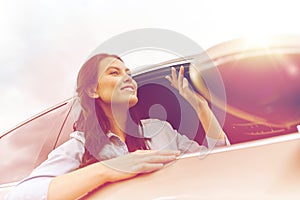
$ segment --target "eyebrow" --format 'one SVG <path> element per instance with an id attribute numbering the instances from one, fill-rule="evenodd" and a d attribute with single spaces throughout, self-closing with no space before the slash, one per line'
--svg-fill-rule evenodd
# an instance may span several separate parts
<path id="1" fill-rule="evenodd" d="M 115 69 L 120 70 L 120 68 L 116 66 L 110 66 L 105 70 L 107 71 L 111 69 Z M 126 68 L 125 71 L 131 73 L 131 70 L 128 68 Z"/>

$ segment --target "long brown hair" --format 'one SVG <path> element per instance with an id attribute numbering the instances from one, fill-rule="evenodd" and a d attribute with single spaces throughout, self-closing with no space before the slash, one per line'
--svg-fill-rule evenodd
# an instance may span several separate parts
<path id="1" fill-rule="evenodd" d="M 98 161 L 97 154 L 105 145 L 109 143 L 109 139 L 106 135 L 110 129 L 110 124 L 108 119 L 101 107 L 97 104 L 97 99 L 90 97 L 87 93 L 87 89 L 91 87 L 96 87 L 98 82 L 99 70 L 99 63 L 104 59 L 108 57 L 112 57 L 117 59 L 123 62 L 121 58 L 115 55 L 105 54 L 97 54 L 89 59 L 82 67 L 78 73 L 77 82 L 77 89 L 76 89 L 81 107 L 81 112 L 78 119 L 76 123 L 76 130 L 81 131 L 85 133 L 85 138 L 86 142 L 85 147 L 85 152 L 82 161 L 81 167 Z M 133 120 L 136 124 L 135 128 L 126 129 L 125 131 L 131 131 L 130 135 L 126 133 L 126 138 L 125 142 L 130 152 L 140 149 L 148 149 L 146 143 L 144 139 L 138 136 L 138 126 L 142 127 L 137 112 L 134 108 L 130 108 L 130 112 Z"/>

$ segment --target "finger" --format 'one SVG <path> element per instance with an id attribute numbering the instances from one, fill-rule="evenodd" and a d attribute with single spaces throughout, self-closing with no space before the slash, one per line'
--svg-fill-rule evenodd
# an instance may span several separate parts
<path id="1" fill-rule="evenodd" d="M 173 150 L 159 150 L 158 153 L 160 155 L 174 155 L 179 156 L 181 152 L 176 150 L 177 151 Z"/>
<path id="2" fill-rule="evenodd" d="M 173 67 L 172 66 L 171 70 L 173 82 L 177 83 L 177 73 L 175 68 Z"/>
<path id="3" fill-rule="evenodd" d="M 182 87 L 184 89 L 188 88 L 188 84 L 189 84 L 187 79 L 185 78 L 183 78 L 183 82 Z"/>
<path id="4" fill-rule="evenodd" d="M 172 87 L 173 85 L 173 81 L 171 77 L 167 75 L 167 76 L 164 77 L 171 83 Z"/>
<path id="5" fill-rule="evenodd" d="M 155 153 L 155 154 L 160 155 L 176 155 L 176 156 L 180 155 L 181 152 L 177 150 L 157 150 Z"/>
<path id="6" fill-rule="evenodd" d="M 176 156 L 180 155 L 181 152 L 177 150 L 138 150 L 133 153 L 136 153 L 146 154 L 153 155 L 176 155 Z"/>
<path id="7" fill-rule="evenodd" d="M 145 159 L 144 161 L 148 163 L 168 163 L 173 161 L 176 160 L 176 156 L 174 155 L 155 155 L 153 156 L 146 157 L 143 159 Z"/>
<path id="8" fill-rule="evenodd" d="M 166 76 L 165 78 L 170 82 L 171 86 L 175 88 L 176 90 L 177 88 L 176 84 L 175 84 L 170 76 Z"/>
<path id="9" fill-rule="evenodd" d="M 162 169 L 164 166 L 164 164 L 160 163 L 146 163 L 142 165 L 140 171 L 140 173 L 148 173 L 156 171 Z"/>
<path id="10" fill-rule="evenodd" d="M 184 70 L 183 66 L 181 66 L 179 71 L 178 80 L 178 89 L 180 94 L 182 94 L 182 86 L 184 74 Z"/>

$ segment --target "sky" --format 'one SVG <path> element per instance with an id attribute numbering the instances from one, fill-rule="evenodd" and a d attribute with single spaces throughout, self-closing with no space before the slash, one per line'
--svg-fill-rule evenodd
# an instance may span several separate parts
<path id="1" fill-rule="evenodd" d="M 137 29 L 148 28 L 167 29 L 184 35 L 194 41 L 204 49 L 228 40 L 241 37 L 259 37 L 277 34 L 296 34 L 300 33 L 299 21 L 300 17 L 299 7 L 297 1 L 287 0 L 272 1 L 266 0 L 226 0 L 153 0 L 149 1 L 143 0 L 46 0 L 42 1 L 36 0 L 0 0 L 0 89 L 1 93 L 0 104 L 0 135 L 11 128 L 42 111 L 71 97 L 75 94 L 76 76 L 81 66 L 95 49 L 104 42 L 117 35 Z M 170 59 L 175 56 L 162 51 L 152 50 L 146 50 L 133 53 L 124 59 L 130 69 L 141 65 L 152 64 Z"/>

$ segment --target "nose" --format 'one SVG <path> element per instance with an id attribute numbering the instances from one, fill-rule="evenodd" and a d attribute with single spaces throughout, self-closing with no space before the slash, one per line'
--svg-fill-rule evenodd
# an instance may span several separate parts
<path id="1" fill-rule="evenodd" d="M 124 76 L 124 82 L 129 82 L 129 83 L 133 82 L 133 78 L 131 77 L 132 76 L 126 73 Z"/>
<path id="2" fill-rule="evenodd" d="M 135 79 L 133 79 L 131 75 L 127 74 L 124 76 L 123 82 L 126 83 L 128 83 L 133 84 L 136 88 L 137 86 L 137 81 L 136 83 Z"/>

